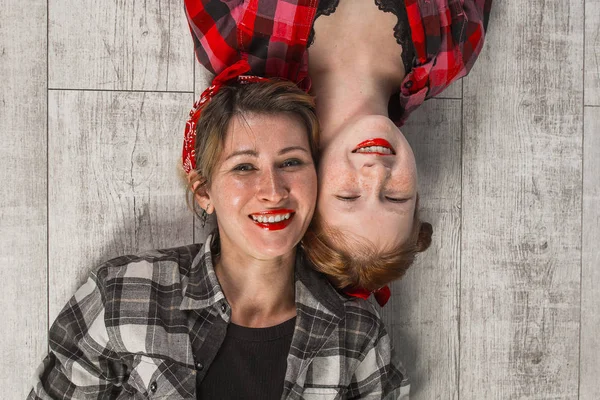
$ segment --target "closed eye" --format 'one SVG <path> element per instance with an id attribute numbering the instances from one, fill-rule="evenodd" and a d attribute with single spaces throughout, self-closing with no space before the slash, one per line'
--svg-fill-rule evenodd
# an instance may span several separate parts
<path id="1" fill-rule="evenodd" d="M 385 199 L 392 203 L 405 203 L 409 201 L 411 199 L 403 198 L 395 198 L 386 196 Z"/>
<path id="2" fill-rule="evenodd" d="M 335 195 L 335 197 L 339 200 L 349 202 L 357 200 L 361 196 L 343 196 Z"/>

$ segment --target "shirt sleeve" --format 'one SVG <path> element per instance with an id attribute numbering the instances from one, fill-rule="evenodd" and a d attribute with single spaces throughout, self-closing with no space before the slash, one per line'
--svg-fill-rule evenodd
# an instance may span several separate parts
<path id="1" fill-rule="evenodd" d="M 185 11 L 193 41 L 195 53 L 198 60 L 211 74 L 217 74 L 239 59 L 237 40 L 237 22 L 242 12 L 243 0 L 184 0 Z"/>
<path id="2" fill-rule="evenodd" d="M 465 68 L 465 75 L 471 70 L 482 49 L 489 19 L 490 12 L 492 4 L 492 0 L 465 0 L 460 12 L 464 15 L 464 22 L 463 34 L 459 39 L 455 39 L 459 43 Z M 454 30 L 452 34 L 457 34 Z"/>
<path id="3" fill-rule="evenodd" d="M 372 337 L 372 341 L 367 349 L 365 349 L 366 354 L 364 358 L 360 363 L 354 373 L 348 392 L 348 398 L 353 399 L 384 399 L 389 400 L 394 399 L 409 400 L 410 384 L 403 367 L 397 358 L 388 335 L 383 325 L 380 320 L 378 330 Z"/>
<path id="4" fill-rule="evenodd" d="M 109 399 L 116 398 L 120 392 L 126 369 L 116 353 L 110 349 L 109 340 L 104 317 L 105 313 L 103 290 L 97 284 L 97 275 L 93 274 L 88 280 L 74 295 L 60 313 L 49 331 L 49 354 L 38 368 L 34 377 L 34 385 L 27 399 Z"/>

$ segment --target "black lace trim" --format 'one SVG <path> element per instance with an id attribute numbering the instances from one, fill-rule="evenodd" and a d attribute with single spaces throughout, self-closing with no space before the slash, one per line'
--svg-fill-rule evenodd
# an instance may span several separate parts
<path id="1" fill-rule="evenodd" d="M 320 0 L 316 11 L 308 41 L 308 48 L 314 41 L 315 32 L 314 29 L 314 23 L 319 16 L 323 15 L 327 16 L 332 14 L 336 9 L 339 3 L 339 0 Z"/>
<path id="2" fill-rule="evenodd" d="M 374 0 L 379 9 L 385 12 L 391 12 L 399 19 L 394 28 L 394 36 L 398 44 L 402 46 L 402 58 L 405 69 L 407 75 L 412 68 L 415 51 L 413 44 L 404 0 Z"/>
<path id="3" fill-rule="evenodd" d="M 411 38 L 411 33 L 405 6 L 404 0 L 374 0 L 378 8 L 384 12 L 390 12 L 397 16 L 398 20 L 394 28 L 394 36 L 397 42 L 402 48 L 402 58 L 405 69 L 407 75 L 412 68 L 415 51 Z M 328 16 L 334 12 L 339 4 L 339 0 L 320 0 L 318 6 L 315 16 L 315 20 L 322 15 Z M 315 32 L 314 31 L 314 20 L 308 42 L 309 47 L 314 41 Z"/>

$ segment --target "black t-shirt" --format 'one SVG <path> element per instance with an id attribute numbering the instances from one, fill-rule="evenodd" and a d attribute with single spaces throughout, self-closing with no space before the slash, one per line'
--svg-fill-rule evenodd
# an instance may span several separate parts
<path id="1" fill-rule="evenodd" d="M 287 364 L 287 359 L 294 331 L 296 317 L 283 323 L 269 328 L 248 328 L 229 323 L 224 341 L 203 380 L 197 386 L 197 399 L 281 399 Z"/>

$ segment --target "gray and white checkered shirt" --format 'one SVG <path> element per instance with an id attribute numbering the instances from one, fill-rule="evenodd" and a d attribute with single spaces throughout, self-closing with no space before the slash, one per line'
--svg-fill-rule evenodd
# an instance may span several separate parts
<path id="1" fill-rule="evenodd" d="M 210 246 L 196 244 L 172 249 L 151 251 L 137 256 L 123 256 L 107 262 L 94 271 L 61 312 L 49 332 L 50 353 L 38 369 L 30 399 L 196 399 L 196 382 L 202 380 L 224 339 L 231 312 L 213 269 Z M 310 268 L 302 252 L 298 250 L 295 272 L 295 281 L 297 316 L 295 329 L 288 357 L 282 399 L 303 399 L 408 398 L 409 385 L 403 369 L 394 358 L 389 339 L 381 320 L 371 305 L 366 301 L 348 297 L 335 291 L 324 277 Z"/>

